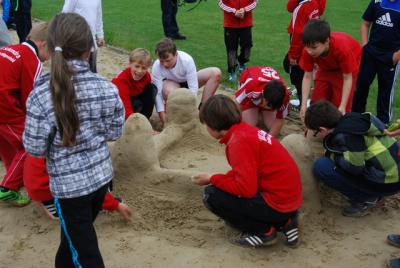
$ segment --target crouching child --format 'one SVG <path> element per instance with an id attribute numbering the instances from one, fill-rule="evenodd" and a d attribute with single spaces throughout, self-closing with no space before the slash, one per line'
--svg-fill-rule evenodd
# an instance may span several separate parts
<path id="1" fill-rule="evenodd" d="M 212 212 L 229 224 L 243 232 L 242 236 L 234 242 L 240 245 L 256 247 L 274 244 L 277 240 L 277 232 L 282 231 L 286 237 L 286 245 L 294 247 L 299 244 L 298 211 L 302 203 L 302 192 L 300 174 L 296 164 L 287 151 L 276 139 L 264 131 L 242 122 L 240 110 L 236 103 L 228 97 L 223 95 L 215 95 L 208 100 L 200 110 L 200 121 L 205 124 L 210 135 L 226 146 L 226 157 L 232 169 L 225 174 L 200 174 L 192 178 L 194 183 L 200 185 L 209 185 L 205 188 L 203 200 L 206 207 Z"/>

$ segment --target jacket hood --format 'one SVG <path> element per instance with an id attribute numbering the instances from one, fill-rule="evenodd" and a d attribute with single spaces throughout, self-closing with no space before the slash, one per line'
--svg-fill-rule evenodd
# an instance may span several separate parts
<path id="1" fill-rule="evenodd" d="M 348 134 L 352 134 L 372 136 L 377 136 L 384 135 L 384 130 L 385 126 L 379 119 L 372 115 L 368 113 L 361 114 L 357 113 L 346 113 L 340 120 L 334 130 L 333 134 L 343 133 Z"/>

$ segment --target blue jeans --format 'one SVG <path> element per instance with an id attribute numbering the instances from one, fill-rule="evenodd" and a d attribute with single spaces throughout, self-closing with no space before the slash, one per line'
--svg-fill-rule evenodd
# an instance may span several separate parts
<path id="1" fill-rule="evenodd" d="M 336 171 L 336 167 L 334 162 L 330 158 L 326 157 L 322 157 L 315 161 L 313 168 L 313 173 L 315 177 L 331 188 L 339 192 L 348 198 L 350 202 L 362 203 L 364 202 L 378 197 L 359 188 L 350 183 L 351 179 L 343 175 Z"/>

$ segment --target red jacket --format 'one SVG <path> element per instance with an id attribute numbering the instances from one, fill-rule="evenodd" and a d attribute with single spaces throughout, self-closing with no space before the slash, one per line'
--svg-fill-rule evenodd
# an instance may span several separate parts
<path id="1" fill-rule="evenodd" d="M 290 47 L 288 53 L 289 58 L 299 61 L 304 47 L 303 43 L 301 39 L 301 35 L 304 27 L 307 22 L 312 19 L 318 19 L 323 13 L 325 8 L 326 0 L 305 0 L 298 4 L 298 0 L 289 0 L 287 6 L 289 12 L 293 13 L 290 23 L 288 27 L 288 32 L 290 35 Z"/>
<path id="2" fill-rule="evenodd" d="M 231 28 L 242 28 L 249 27 L 253 26 L 253 19 L 252 10 L 257 6 L 257 0 L 219 0 L 219 4 L 220 8 L 224 11 L 224 27 Z M 243 7 L 245 11 L 244 19 L 235 18 L 235 12 Z"/>
<path id="3" fill-rule="evenodd" d="M 29 41 L 19 44 L 0 48 L 0 64 L 1 68 L 0 75 L 0 124 L 19 124 L 25 122 L 26 110 L 26 101 L 34 85 L 35 80 L 40 76 L 42 69 L 42 65 L 38 57 L 38 52 L 37 48 L 33 42 Z"/>
<path id="4" fill-rule="evenodd" d="M 227 159 L 232 169 L 225 174 L 216 174 L 212 176 L 210 180 L 212 184 L 225 192 L 245 198 L 252 198 L 259 192 L 270 207 L 280 212 L 289 212 L 296 211 L 302 205 L 302 193 L 300 173 L 296 164 L 287 151 L 277 140 L 264 131 L 243 122 L 231 127 L 226 134 L 219 142 L 226 145 L 226 153 Z"/>
<path id="5" fill-rule="evenodd" d="M 134 112 L 132 107 L 131 98 L 140 94 L 141 94 L 146 86 L 151 83 L 151 77 L 149 72 L 146 73 L 143 78 L 139 80 L 135 80 L 132 78 L 131 69 L 128 67 L 121 72 L 114 78 L 112 79 L 112 83 L 116 85 L 118 89 L 120 97 L 123 103 L 125 110 L 125 120 Z"/>

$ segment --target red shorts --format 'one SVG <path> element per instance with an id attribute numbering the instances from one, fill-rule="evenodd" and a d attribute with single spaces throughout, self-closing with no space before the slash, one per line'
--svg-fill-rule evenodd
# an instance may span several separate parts
<path id="1" fill-rule="evenodd" d="M 328 100 L 337 107 L 339 107 L 341 102 L 343 86 L 343 73 L 339 72 L 324 72 L 318 71 L 315 78 L 314 87 L 311 98 L 311 104 L 319 100 Z M 346 112 L 351 112 L 352 102 L 357 80 L 358 72 L 354 72 L 352 76 L 353 78 L 351 90 L 348 101 L 347 100 Z"/>

